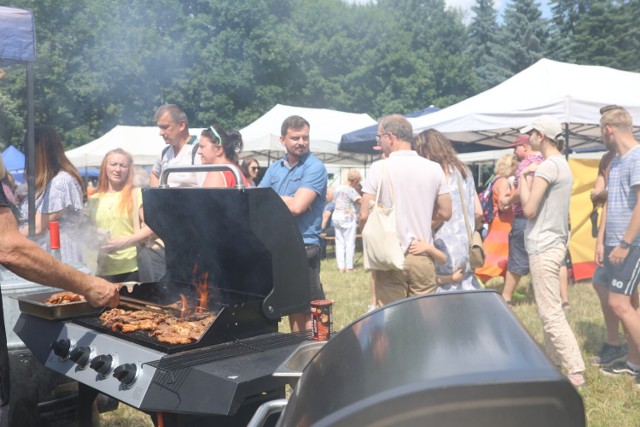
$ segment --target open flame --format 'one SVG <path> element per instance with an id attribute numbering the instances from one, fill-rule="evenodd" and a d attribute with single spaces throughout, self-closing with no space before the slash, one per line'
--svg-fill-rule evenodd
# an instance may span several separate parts
<path id="1" fill-rule="evenodd" d="M 207 311 L 208 305 L 209 288 L 208 283 L 208 271 L 202 275 L 199 281 L 196 282 L 196 289 L 198 297 L 198 301 L 196 309 L 196 313 L 202 313 Z"/>
<path id="2" fill-rule="evenodd" d="M 188 306 L 188 301 L 185 295 L 184 294 L 180 294 L 181 302 L 181 314 L 180 319 L 183 320 L 187 318 L 189 313 Z"/>
<path id="3" fill-rule="evenodd" d="M 194 284 L 196 289 L 197 295 L 197 300 L 196 313 L 202 313 L 207 311 L 208 306 L 209 288 L 208 283 L 208 279 L 209 273 L 207 272 L 200 274 L 199 273 L 197 264 L 194 264 L 193 270 Z"/>

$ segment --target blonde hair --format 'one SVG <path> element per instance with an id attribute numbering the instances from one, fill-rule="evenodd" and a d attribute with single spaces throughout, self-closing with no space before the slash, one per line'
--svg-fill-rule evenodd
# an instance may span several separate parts
<path id="1" fill-rule="evenodd" d="M 513 175 L 517 167 L 518 160 L 516 156 L 512 154 L 505 154 L 496 161 L 494 171 L 495 175 L 507 177 Z"/>
<path id="2" fill-rule="evenodd" d="M 356 170 L 349 170 L 347 180 L 352 183 L 357 184 L 362 180 L 361 174 Z"/>
<path id="3" fill-rule="evenodd" d="M 600 121 L 601 126 L 606 126 L 606 125 L 618 128 L 619 129 L 624 129 L 630 132 L 632 131 L 633 124 L 631 116 L 626 109 L 617 106 L 603 111 Z"/>
<path id="4" fill-rule="evenodd" d="M 104 157 L 101 164 L 97 188 L 96 189 L 95 194 L 99 197 L 108 192 L 109 188 L 109 184 L 106 169 L 109 157 L 114 154 L 123 155 L 127 160 L 129 166 L 129 170 L 121 194 L 120 202 L 118 208 L 121 213 L 128 213 L 130 214 L 133 208 L 133 200 L 132 195 L 134 188 L 133 182 L 134 180 L 134 168 L 132 155 L 121 148 L 117 148 L 108 152 Z"/>

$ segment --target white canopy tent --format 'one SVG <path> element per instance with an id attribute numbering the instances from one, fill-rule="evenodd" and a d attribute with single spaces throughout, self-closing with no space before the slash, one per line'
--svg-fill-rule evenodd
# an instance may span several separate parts
<path id="1" fill-rule="evenodd" d="M 330 164 L 362 166 L 370 156 L 351 153 L 338 152 L 338 145 L 343 134 L 372 125 L 376 124 L 376 121 L 366 114 L 349 113 L 326 109 L 306 108 L 277 104 L 269 111 L 248 126 L 240 130 L 243 138 L 244 148 L 240 157 L 252 156 L 258 158 L 262 164 L 270 162 L 284 155 L 284 148 L 280 142 L 281 127 L 283 120 L 292 115 L 298 115 L 306 119 L 310 124 L 310 149 L 312 153 L 326 164 Z"/>
<path id="2" fill-rule="evenodd" d="M 519 129 L 531 123 L 534 118 L 543 114 L 549 114 L 564 122 L 570 148 L 579 150 L 604 149 L 600 142 L 599 109 L 607 104 L 615 104 L 625 107 L 631 114 L 636 125 L 640 125 L 640 74 L 598 66 L 575 65 L 543 59 L 493 88 L 451 106 L 430 114 L 410 119 L 416 134 L 431 127 L 439 130 L 455 141 L 486 144 L 499 148 L 511 143 Z"/>
<path id="3" fill-rule="evenodd" d="M 159 129 L 155 126 L 119 126 L 115 127 L 101 137 L 82 146 L 67 151 L 66 154 L 69 159 L 77 168 L 92 167 L 99 167 L 106 153 L 116 148 L 121 148 L 132 154 L 135 164 L 144 166 L 153 164 L 159 157 L 166 144 L 163 139 L 159 134 Z M 202 129 L 190 129 L 191 135 L 199 135 Z"/>

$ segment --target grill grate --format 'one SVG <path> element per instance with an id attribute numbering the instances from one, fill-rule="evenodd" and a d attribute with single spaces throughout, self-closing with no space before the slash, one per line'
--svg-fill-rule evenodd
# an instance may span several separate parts
<path id="1" fill-rule="evenodd" d="M 147 363 L 160 370 L 167 371 L 174 371 L 187 368 L 192 366 L 254 353 L 258 353 L 290 345 L 298 344 L 306 340 L 311 339 L 311 331 L 298 332 L 286 334 L 278 333 L 272 333 L 242 340 L 237 340 L 204 348 L 182 352 L 178 354 L 167 356 L 159 360 Z"/>

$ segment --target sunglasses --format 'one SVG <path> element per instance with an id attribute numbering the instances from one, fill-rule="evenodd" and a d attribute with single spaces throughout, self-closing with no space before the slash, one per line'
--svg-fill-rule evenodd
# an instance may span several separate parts
<path id="1" fill-rule="evenodd" d="M 211 130 L 214 135 L 218 140 L 220 145 L 221 143 L 222 145 L 222 140 L 219 134 L 213 126 L 211 126 L 210 125 L 209 130 Z"/>
<path id="2" fill-rule="evenodd" d="M 251 170 L 254 171 L 259 171 L 259 167 L 251 167 Z"/>

